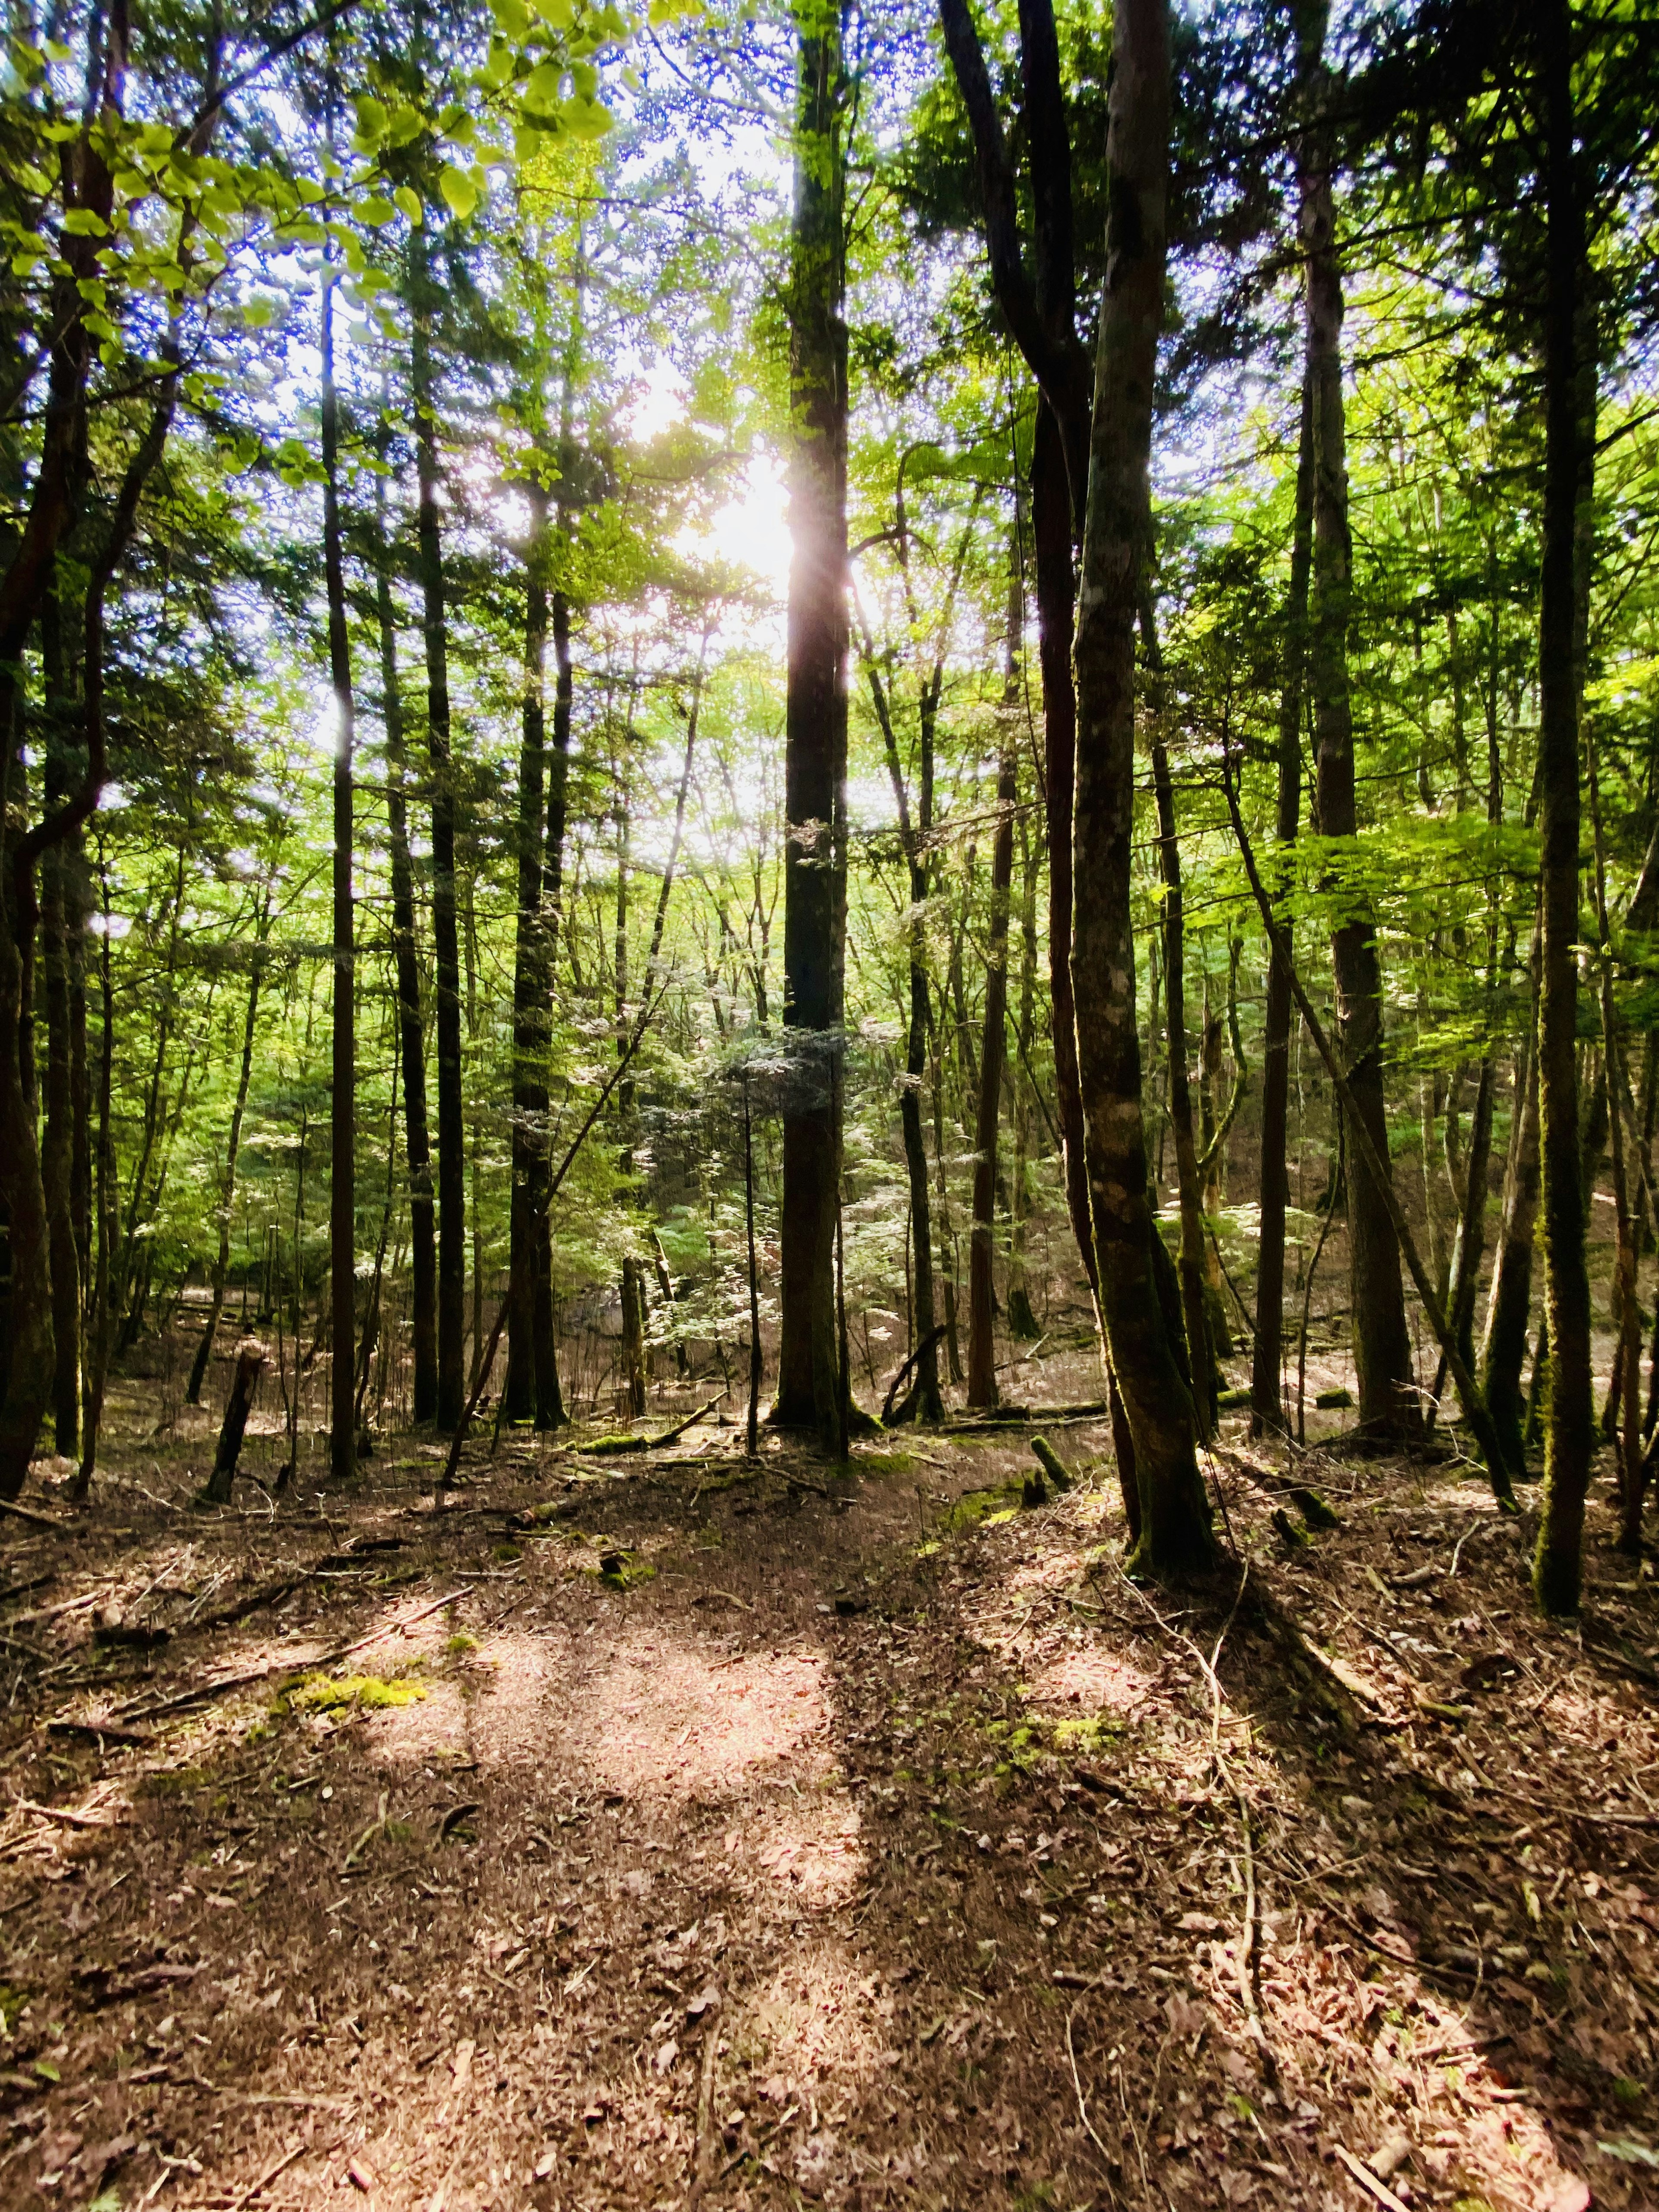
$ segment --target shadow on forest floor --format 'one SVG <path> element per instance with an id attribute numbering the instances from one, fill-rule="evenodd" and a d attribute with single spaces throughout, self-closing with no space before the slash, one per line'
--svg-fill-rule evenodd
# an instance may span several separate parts
<path id="1" fill-rule="evenodd" d="M 1653 1587 L 1610 1550 L 1611 1516 L 1593 1509 L 1591 1606 L 1581 1626 L 1543 1627 L 1529 1613 L 1524 1569 L 1531 1520 L 1504 1525 L 1468 1470 L 1219 1450 L 1214 1469 L 1249 1571 L 1201 1593 L 1137 1592 L 1117 1571 L 1122 1530 L 1103 1423 L 1052 1431 L 1082 1486 L 1048 1506 L 1018 1509 L 1030 1431 L 906 1435 L 864 1446 L 846 1475 L 773 1438 L 754 1468 L 732 1430 L 697 1429 L 672 1454 L 610 1463 L 508 1436 L 441 1516 L 431 1510 L 429 1447 L 393 1438 L 350 1492 L 214 1515 L 165 1502 L 188 1447 L 146 1445 L 70 1536 L 5 1524 L 0 2010 L 0 2203 L 276 2209 L 359 2191 L 383 2208 L 917 2206 L 1632 2207 L 1659 2202 Z M 1291 1482 L 1316 1481 L 1340 1523 L 1289 1552 L 1271 1518 Z"/>

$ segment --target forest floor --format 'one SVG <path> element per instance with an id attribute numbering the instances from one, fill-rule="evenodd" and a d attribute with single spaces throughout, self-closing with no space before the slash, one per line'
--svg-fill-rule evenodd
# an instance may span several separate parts
<path id="1" fill-rule="evenodd" d="M 1103 1421 L 1038 1424 L 1080 1480 L 1068 1495 L 1022 1506 L 1030 1425 L 872 1438 L 842 1469 L 775 1437 L 748 1463 L 738 1431 L 706 1422 L 672 1451 L 607 1459 L 509 1434 L 469 1447 L 462 1490 L 434 1510 L 435 1445 L 389 1438 L 347 1495 L 302 1486 L 276 1508 L 246 1482 L 230 1511 L 192 1508 L 215 1425 L 205 1413 L 142 1440 L 135 1393 L 93 1515 L 74 1519 L 48 1480 L 24 1501 L 66 1524 L 0 1523 L 0 2204 L 267 2211 L 353 2202 L 436 2212 L 514 2207 L 1310 2207 L 1579 2208 L 1659 2205 L 1659 1621 L 1650 1571 L 1619 1556 L 1599 1483 L 1583 1620 L 1549 1627 L 1533 1617 L 1525 1576 L 1536 1510 L 1504 1522 L 1471 1467 L 1256 1450 L 1231 1420 L 1211 1470 L 1240 1557 L 1201 1591 L 1137 1589 L 1119 1571 L 1124 1524 Z M 1079 1398 L 1091 1382 L 1084 1357 L 1024 1370 L 1033 1399 Z M 1339 1522 L 1290 1542 L 1293 1485 L 1316 1485 Z"/>

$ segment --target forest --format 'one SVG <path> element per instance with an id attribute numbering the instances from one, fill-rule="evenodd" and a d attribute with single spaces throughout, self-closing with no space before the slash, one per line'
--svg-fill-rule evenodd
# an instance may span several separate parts
<path id="1" fill-rule="evenodd" d="M 1659 15 L 1638 0 L 14 0 L 0 100 L 0 2204 L 259 2212 L 362 2197 L 414 2212 L 595 2207 L 1561 2212 L 1659 2202 Z"/>

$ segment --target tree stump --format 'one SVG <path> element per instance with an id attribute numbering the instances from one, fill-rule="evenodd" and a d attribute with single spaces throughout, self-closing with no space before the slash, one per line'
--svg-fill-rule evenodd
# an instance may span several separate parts
<path id="1" fill-rule="evenodd" d="M 204 1504 L 227 1504 L 231 1501 L 232 1489 L 249 1414 L 267 1358 L 269 1347 L 251 1337 L 238 1346 L 234 1376 L 220 1434 L 213 1469 L 201 1498 Z"/>

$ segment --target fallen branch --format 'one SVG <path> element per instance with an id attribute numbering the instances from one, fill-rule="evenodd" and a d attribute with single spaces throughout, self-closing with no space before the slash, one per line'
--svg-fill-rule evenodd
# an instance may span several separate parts
<path id="1" fill-rule="evenodd" d="M 1494 1497 L 1503 1510 L 1518 1511 L 1503 1449 L 1481 1392 L 1464 1361 L 1437 1292 L 1425 1267 L 1394 1186 L 1388 1164 L 1379 1154 L 1355 1103 L 1350 1082 L 1307 994 L 1258 870 L 1254 852 L 1243 824 L 1232 779 L 1230 754 L 1223 750 L 1224 787 L 1237 842 L 1273 954 L 1281 960 L 1310 1036 L 1328 1073 L 1343 1109 L 1344 1133 L 1351 1134 L 1385 1206 L 1409 1272 L 1486 1467 Z"/>
<path id="2" fill-rule="evenodd" d="M 0 1513 L 9 1515 L 31 1524 L 52 1531 L 60 1531 L 69 1524 L 59 1519 L 48 1516 L 10 1500 L 0 1499 Z"/>
<path id="3" fill-rule="evenodd" d="M 674 1443 L 728 1395 L 724 1388 L 679 1422 L 655 1437 L 631 1433 L 603 1437 L 584 1444 L 568 1448 L 586 1456 L 605 1457 L 660 1449 Z"/>

